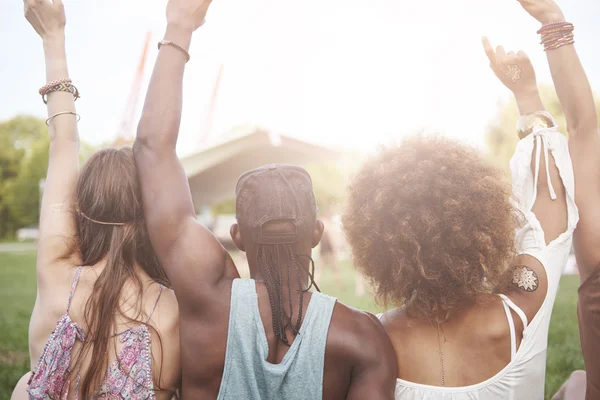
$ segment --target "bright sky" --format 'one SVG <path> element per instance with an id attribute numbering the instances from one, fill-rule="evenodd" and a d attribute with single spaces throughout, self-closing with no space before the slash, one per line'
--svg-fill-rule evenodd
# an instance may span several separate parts
<path id="1" fill-rule="evenodd" d="M 309 141 L 334 146 L 367 148 L 417 130 L 435 130 L 480 145 L 485 128 L 496 113 L 498 100 L 507 99 L 508 93 L 493 77 L 480 44 L 480 37 L 487 34 L 493 43 L 524 50 L 532 57 L 540 82 L 550 82 L 549 72 L 536 33 L 539 24 L 525 14 L 515 0 L 342 0 L 306 0 L 293 2 L 282 0 L 214 0 L 205 25 L 195 33 L 185 79 L 184 110 L 179 151 L 185 154 L 198 148 L 211 93 L 220 65 L 224 63 L 224 72 L 212 127 L 212 141 L 235 125 L 254 124 Z M 113 140 L 124 112 L 147 29 L 153 33 L 141 100 L 157 53 L 156 44 L 163 37 L 165 0 L 64 0 L 67 13 L 67 45 L 70 74 L 83 96 L 76 104 L 81 115 L 80 132 L 84 140 L 95 143 Z M 45 108 L 36 90 L 45 83 L 44 62 L 41 41 L 23 17 L 21 0 L 0 0 L 0 54 L 3 90 L 0 96 L 0 121 L 22 113 L 45 116 Z M 563 1 L 562 5 L 568 20 L 575 23 L 578 50 L 594 87 L 600 87 L 600 61 L 595 40 L 600 36 L 600 3 L 596 0 Z"/>

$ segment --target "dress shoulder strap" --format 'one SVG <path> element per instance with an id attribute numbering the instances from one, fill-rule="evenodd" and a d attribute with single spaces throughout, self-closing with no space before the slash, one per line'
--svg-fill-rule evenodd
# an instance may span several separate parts
<path id="1" fill-rule="evenodd" d="M 522 310 L 522 309 L 515 304 L 512 300 L 505 295 L 503 294 L 499 294 L 499 295 L 506 304 L 509 307 L 519 316 L 522 321 L 524 329 L 526 329 L 528 325 L 528 319 L 526 315 Z"/>
<path id="2" fill-rule="evenodd" d="M 509 325 L 511 341 L 511 361 L 515 358 L 516 354 L 516 335 L 514 322 L 511 311 L 510 307 L 509 307 L 504 299 L 502 299 L 502 303 L 504 308 Z"/>
<path id="3" fill-rule="evenodd" d="M 147 323 L 149 323 L 150 319 L 151 319 L 153 314 L 155 311 L 159 300 L 163 290 L 164 286 L 165 285 L 160 284 L 159 289 L 159 291 L 154 303 L 153 307 L 150 313 L 146 322 Z"/>
<path id="4" fill-rule="evenodd" d="M 83 266 L 79 266 L 75 274 L 75 276 L 72 283 L 69 295 L 68 303 L 66 311 L 66 313 L 68 313 L 70 309 L 71 302 L 77 286 Z"/>

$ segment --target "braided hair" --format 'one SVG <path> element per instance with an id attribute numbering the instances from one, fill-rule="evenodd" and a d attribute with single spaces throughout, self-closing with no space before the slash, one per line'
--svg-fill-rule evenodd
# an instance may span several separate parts
<path id="1" fill-rule="evenodd" d="M 302 320 L 304 293 L 310 290 L 313 286 L 320 292 L 319 288 L 314 279 L 314 261 L 310 256 L 295 253 L 290 244 L 260 244 L 257 250 L 256 257 L 256 263 L 264 280 L 269 298 L 272 316 L 273 329 L 276 337 L 286 345 L 290 345 L 286 335 L 286 329 L 291 328 L 294 338 L 299 332 Z M 295 284 L 299 300 L 298 315 L 293 323 L 292 287 Z M 302 289 L 301 269 L 309 274 L 310 284 L 307 289 Z M 300 261 L 299 257 L 306 257 L 310 260 L 312 272 L 304 267 Z M 284 303 L 284 283 L 287 287 L 289 314 Z M 287 279 L 285 284 L 282 271 L 283 268 L 287 268 Z M 295 283 L 292 282 L 292 270 L 295 276 Z"/>
<path id="2" fill-rule="evenodd" d="M 243 174 L 236 185 L 236 218 L 246 235 L 250 235 L 256 246 L 256 267 L 263 278 L 268 293 L 271 309 L 274 332 L 277 338 L 289 346 L 285 330 L 290 329 L 294 337 L 299 333 L 304 305 L 304 294 L 314 286 L 319 290 L 314 280 L 314 262 L 309 255 L 296 253 L 294 246 L 303 237 L 308 238 L 313 230 L 317 219 L 317 208 L 310 176 L 303 168 L 291 165 L 276 164 L 261 167 Z M 298 316 L 294 316 L 292 296 L 299 296 Z M 307 289 L 303 288 L 303 274 L 308 273 L 310 284 Z M 300 261 L 303 256 L 310 260 L 312 272 Z M 275 223 L 278 228 L 273 231 L 268 228 L 271 223 Z M 287 223 L 283 227 L 277 223 Z M 287 303 L 284 294 L 288 297 Z"/>

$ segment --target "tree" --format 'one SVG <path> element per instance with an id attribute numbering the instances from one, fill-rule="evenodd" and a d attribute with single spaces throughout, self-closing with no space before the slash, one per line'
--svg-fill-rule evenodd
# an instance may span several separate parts
<path id="1" fill-rule="evenodd" d="M 326 160 L 308 165 L 306 168 L 310 175 L 312 180 L 316 199 L 320 215 L 330 215 L 340 211 L 343 204 L 344 196 L 349 179 L 350 171 L 345 165 L 347 160 L 343 158 L 339 160 Z"/>
<path id="2" fill-rule="evenodd" d="M 17 229 L 29 225 L 37 224 L 39 217 L 41 194 L 40 184 L 47 174 L 49 143 L 48 130 L 43 119 L 30 116 L 19 116 L 10 120 L 0 123 L 0 238 L 13 234 Z M 96 149 L 92 146 L 82 142 L 80 146 L 80 159 L 83 163 L 91 156 Z"/>
<path id="3" fill-rule="evenodd" d="M 27 224 L 14 217 L 15 208 L 21 204 L 31 202 L 31 198 L 22 196 L 28 196 L 29 192 L 22 190 L 28 185 L 21 178 L 23 171 L 32 170 L 26 174 L 33 180 L 39 173 L 33 173 L 42 169 L 45 176 L 45 166 L 47 162 L 47 130 L 43 120 L 29 116 L 19 116 L 0 124 L 0 238 L 12 233 L 16 229 Z M 45 140 L 46 158 L 43 157 L 42 146 L 39 142 Z M 37 190 L 33 199 L 39 205 L 39 194 Z M 38 188 L 39 178 L 34 187 Z M 19 187 L 20 196 L 15 192 Z M 36 206 L 34 213 L 39 213 Z"/>
<path id="4" fill-rule="evenodd" d="M 497 118 L 495 123 L 489 127 L 486 136 L 486 142 L 490 158 L 493 163 L 499 167 L 508 169 L 509 162 L 514 152 L 518 139 L 516 131 L 516 126 L 519 116 L 519 112 L 514 98 L 511 98 L 509 102 L 500 104 Z M 554 89 L 552 86 L 542 86 L 540 89 L 541 98 L 548 112 L 552 114 L 556 120 L 559 126 L 559 130 L 566 135 L 567 131 L 566 122 L 562 108 Z M 596 102 L 600 116 L 600 102 Z"/>
<path id="5" fill-rule="evenodd" d="M 47 134 L 45 134 L 32 143 L 28 153 L 22 160 L 18 176 L 8 185 L 6 196 L 6 201 L 9 206 L 11 216 L 17 228 L 25 226 L 37 224 L 39 217 L 41 194 L 40 181 L 45 178 L 47 172 L 49 141 Z"/>

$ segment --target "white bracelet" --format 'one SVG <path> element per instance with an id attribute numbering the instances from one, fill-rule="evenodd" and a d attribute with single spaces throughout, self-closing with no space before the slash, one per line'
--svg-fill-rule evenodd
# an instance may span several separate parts
<path id="1" fill-rule="evenodd" d="M 532 133 L 535 127 L 550 128 L 555 128 L 558 126 L 555 120 L 549 112 L 545 111 L 537 111 L 533 113 L 521 116 L 518 121 L 516 127 L 520 140 Z"/>

